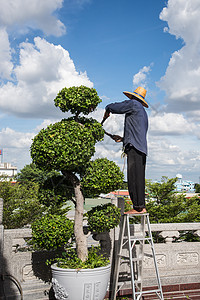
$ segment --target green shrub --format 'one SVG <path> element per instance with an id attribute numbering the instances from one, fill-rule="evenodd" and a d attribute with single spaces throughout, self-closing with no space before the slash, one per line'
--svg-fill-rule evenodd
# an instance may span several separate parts
<path id="1" fill-rule="evenodd" d="M 119 225 L 120 221 L 121 214 L 120 213 L 120 209 L 118 208 L 114 205 L 110 203 L 106 203 L 108 204 L 99 205 L 95 207 L 94 207 L 89 211 L 88 211 L 86 215 L 88 219 L 88 222 L 89 230 L 93 232 L 99 233 L 107 231 Z"/>
<path id="2" fill-rule="evenodd" d="M 119 189 L 122 185 L 123 183 L 124 175 L 122 171 L 120 170 L 119 166 L 114 163 L 114 162 L 109 160 L 106 158 L 99 158 L 91 162 L 90 160 L 90 162 L 84 175 L 84 176 L 81 181 L 81 186 L 84 193 L 84 195 L 90 196 L 92 197 L 97 196 L 101 193 L 108 193 L 115 190 Z"/>
<path id="3" fill-rule="evenodd" d="M 55 102 L 55 106 L 60 108 L 62 112 L 70 111 L 73 114 L 79 115 L 81 113 L 87 115 L 96 108 L 98 104 L 102 101 L 99 97 L 96 90 L 93 88 L 89 88 L 85 86 L 72 86 L 74 87 L 67 88 L 63 88 L 58 94 L 54 101 Z"/>
<path id="4" fill-rule="evenodd" d="M 92 269 L 100 267 L 107 266 L 109 263 L 109 259 L 100 254 L 100 247 L 91 247 L 88 252 L 88 256 L 86 261 L 84 262 L 80 259 L 78 257 L 75 249 L 70 249 L 65 252 L 63 252 L 63 256 L 56 259 L 55 260 L 57 267 L 63 268 L 76 269 Z M 52 264 L 52 261 L 49 261 L 48 264 Z"/>
<path id="5" fill-rule="evenodd" d="M 40 219 L 36 221 L 31 225 L 32 227 L 32 239 L 31 243 L 36 250 L 55 250 L 61 248 L 63 248 L 68 243 L 70 239 L 73 235 L 73 222 L 66 217 L 61 215 L 53 215 L 49 214 L 44 216 Z"/>
<path id="6" fill-rule="evenodd" d="M 22 185 L 19 183 L 14 184 L 10 181 L 5 177 L 0 176 L 0 198 L 2 198 L 4 202 L 3 215 L 3 224 L 5 229 L 23 228 L 25 226 L 40 218 L 45 210 L 45 207 L 39 202 L 38 197 L 38 184 L 34 182 L 30 182 L 27 184 Z"/>

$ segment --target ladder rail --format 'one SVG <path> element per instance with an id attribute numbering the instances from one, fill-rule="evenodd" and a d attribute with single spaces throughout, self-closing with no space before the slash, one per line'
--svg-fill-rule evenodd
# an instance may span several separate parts
<path id="1" fill-rule="evenodd" d="M 143 280 L 142 282 L 143 274 L 143 265 L 144 255 L 144 251 L 145 235 L 146 235 L 145 228 L 145 218 L 142 214 L 141 219 L 141 225 L 142 239 L 140 240 L 139 249 L 138 258 L 142 258 L 141 259 L 138 263 L 138 280 L 142 281 L 141 282 L 138 286 L 138 291 L 139 289 L 141 293 L 142 292 L 143 286 Z"/>
<path id="2" fill-rule="evenodd" d="M 126 220 L 127 228 L 128 237 L 129 253 L 129 259 L 131 275 L 131 279 L 132 293 L 135 300 L 135 282 L 134 273 L 132 257 L 132 250 L 131 239 L 130 230 L 129 215 L 125 215 Z"/>
<path id="3" fill-rule="evenodd" d="M 120 253 L 121 255 L 123 245 L 125 245 L 127 241 L 124 243 L 123 243 L 125 227 L 126 221 L 124 217 L 123 216 L 122 225 L 120 228 L 119 238 L 119 242 L 117 251 L 117 255 L 116 259 L 114 272 L 113 276 L 114 282 L 112 286 L 111 297 L 111 299 L 115 300 L 117 292 L 118 292 L 117 287 L 119 276 L 120 258 Z"/>
<path id="4" fill-rule="evenodd" d="M 148 233 L 149 233 L 151 240 L 150 238 L 151 245 L 153 256 L 154 263 L 155 267 L 157 280 L 158 282 L 158 286 L 161 290 L 161 294 L 162 292 L 161 283 L 159 274 L 158 269 L 157 261 L 156 259 L 154 246 L 152 234 L 149 220 L 149 216 L 147 214 L 147 219 Z"/>
<path id="5" fill-rule="evenodd" d="M 145 213 L 140 215 L 133 214 L 135 215 L 124 214 L 122 218 L 122 225 L 120 228 L 119 240 L 119 244 L 117 250 L 117 254 L 114 272 L 112 290 L 111 296 L 111 300 L 116 300 L 117 293 L 123 285 L 118 283 L 119 279 L 120 259 L 124 258 L 128 260 L 130 265 L 130 275 L 133 300 L 140 300 L 143 294 L 150 294 L 154 293 L 158 296 L 160 300 L 164 300 L 163 295 L 159 273 L 156 259 L 154 246 L 149 219 L 149 213 Z M 143 291 L 143 268 L 144 254 L 145 256 L 144 249 L 145 241 L 147 241 L 151 248 L 152 254 L 148 254 L 146 255 L 153 258 L 158 288 L 158 289 Z M 130 227 L 130 216 L 141 216 L 141 225 L 140 227 L 142 235 L 138 236 L 131 236 Z M 123 246 L 127 244 L 128 242 L 128 249 L 129 257 L 122 254 Z M 137 240 L 139 244 L 136 251 L 136 257 L 133 257 L 133 248 L 135 248 Z M 127 229 L 127 235 L 125 236 L 125 229 Z M 146 232 L 148 229 L 148 237 L 146 237 Z M 147 230 L 145 230 L 146 226 L 147 224 Z M 127 241 L 124 242 L 125 237 Z M 119 289 L 116 288 L 120 285 Z"/>

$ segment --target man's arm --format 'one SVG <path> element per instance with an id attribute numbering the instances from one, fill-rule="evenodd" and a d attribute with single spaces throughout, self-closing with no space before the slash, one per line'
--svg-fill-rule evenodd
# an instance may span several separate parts
<path id="1" fill-rule="evenodd" d="M 107 105 L 105 108 L 105 110 L 114 114 L 122 114 L 129 113 L 133 111 L 133 107 L 132 103 L 133 104 L 132 100 L 124 100 L 126 101 L 112 103 Z"/>
<path id="2" fill-rule="evenodd" d="M 132 105 L 131 100 L 126 100 L 122 102 L 118 102 L 112 103 L 110 104 L 105 107 L 105 111 L 103 119 L 101 123 L 103 126 L 104 121 L 110 116 L 110 113 L 118 114 L 122 114 L 131 112 L 132 110 Z"/>
<path id="3" fill-rule="evenodd" d="M 103 117 L 101 124 L 102 126 L 103 124 L 108 117 L 110 116 L 110 112 L 107 110 L 106 110 Z"/>

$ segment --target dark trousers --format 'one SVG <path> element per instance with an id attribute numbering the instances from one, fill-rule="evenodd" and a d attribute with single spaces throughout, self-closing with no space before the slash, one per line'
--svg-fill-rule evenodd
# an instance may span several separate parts
<path id="1" fill-rule="evenodd" d="M 145 175 L 146 159 L 146 155 L 133 147 L 130 147 L 127 152 L 127 172 L 128 188 L 130 197 L 133 204 L 133 208 L 137 210 L 139 210 L 145 207 Z"/>

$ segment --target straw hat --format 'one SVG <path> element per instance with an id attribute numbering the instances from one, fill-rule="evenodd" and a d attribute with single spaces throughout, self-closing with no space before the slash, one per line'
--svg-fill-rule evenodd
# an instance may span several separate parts
<path id="1" fill-rule="evenodd" d="M 134 97 L 137 101 L 138 99 L 142 101 L 143 106 L 147 107 L 148 109 L 148 105 L 146 101 L 145 100 L 146 93 L 147 91 L 142 87 L 138 87 L 134 92 L 130 92 L 124 91 L 123 93 L 130 99 L 134 99 Z"/>

